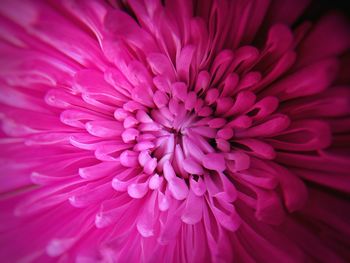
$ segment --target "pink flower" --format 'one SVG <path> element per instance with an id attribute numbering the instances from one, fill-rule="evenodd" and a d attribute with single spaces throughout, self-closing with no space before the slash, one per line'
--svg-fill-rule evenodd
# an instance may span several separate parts
<path id="1" fill-rule="evenodd" d="M 348 24 L 341 15 L 332 12 L 314 23 L 298 19 L 308 5 L 308 1 L 298 0 L 252 1 L 206 0 L 201 1 L 171 0 L 85 1 L 81 0 L 35 1 L 6 0 L 0 2 L 0 148 L 0 257 L 2 262 L 270 262 L 349 262 L 350 231 L 349 178 L 350 113 L 349 64 L 350 37 Z"/>

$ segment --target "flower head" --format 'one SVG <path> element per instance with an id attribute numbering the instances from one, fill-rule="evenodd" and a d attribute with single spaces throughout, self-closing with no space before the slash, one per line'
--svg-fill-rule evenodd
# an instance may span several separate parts
<path id="1" fill-rule="evenodd" d="M 169 0 L 88 1 L 66 0 L 62 1 L 3 1 L 0 5 L 0 106 L 1 136 L 0 167 L 1 217 L 0 256 L 11 261 L 39 262 L 246 262 L 294 262 L 342 262 L 349 258 L 349 203 L 344 199 L 350 192 L 348 145 L 349 135 L 350 92 L 346 70 L 349 64 L 350 33 L 345 18 L 335 13 L 328 14 L 315 23 L 296 21 L 308 5 L 308 1 L 229 1 L 221 0 L 203 1 Z"/>

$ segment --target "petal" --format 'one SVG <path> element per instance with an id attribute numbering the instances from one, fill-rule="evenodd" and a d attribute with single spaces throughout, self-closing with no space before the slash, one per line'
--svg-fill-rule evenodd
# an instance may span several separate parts
<path id="1" fill-rule="evenodd" d="M 117 136 L 121 134 L 123 130 L 122 124 L 118 122 L 108 121 L 90 121 L 85 124 L 86 130 L 92 135 L 103 138 L 108 137 L 112 137 Z"/>
<path id="2" fill-rule="evenodd" d="M 183 167 L 185 171 L 191 174 L 202 175 L 203 173 L 203 169 L 201 165 L 196 162 L 196 161 L 191 158 L 186 158 L 183 162 Z"/>
<path id="3" fill-rule="evenodd" d="M 175 177 L 168 181 L 168 188 L 173 197 L 178 200 L 183 200 L 188 196 L 189 190 L 187 186 L 185 181 L 183 179 L 176 177 Z"/>
<path id="4" fill-rule="evenodd" d="M 188 196 L 186 200 L 186 204 L 183 213 L 181 217 L 182 221 L 187 224 L 195 224 L 199 222 L 202 218 L 202 212 L 203 202 L 204 202 L 203 198 L 196 195 L 191 191 L 190 191 Z"/>
<path id="5" fill-rule="evenodd" d="M 137 229 L 140 234 L 144 237 L 149 237 L 154 235 L 154 225 L 157 219 L 157 211 L 155 208 L 156 198 L 157 196 L 155 191 L 144 206 L 144 208 L 140 215 L 140 216 L 137 221 Z"/>
<path id="6" fill-rule="evenodd" d="M 138 199 L 143 198 L 147 193 L 149 188 L 148 185 L 149 184 L 147 180 L 146 182 L 142 183 L 133 183 L 129 185 L 128 186 L 127 191 L 130 196 L 130 197 Z"/>
<path id="7" fill-rule="evenodd" d="M 214 170 L 220 172 L 224 171 L 226 168 L 226 166 L 224 156 L 223 154 L 211 153 L 209 153 L 202 158 L 202 165 L 206 168 L 210 170 Z"/>
<path id="8" fill-rule="evenodd" d="M 119 10 L 113 9 L 113 11 L 109 11 L 105 17 L 104 22 L 106 29 L 112 33 L 123 37 L 128 40 L 128 42 L 135 46 L 141 50 L 143 50 L 147 53 L 151 53 L 156 51 L 156 45 L 152 37 L 147 32 L 140 28 L 134 20 L 130 16 L 123 12 Z M 115 23 L 116 20 L 119 23 Z"/>
<path id="9" fill-rule="evenodd" d="M 300 60 L 298 62 L 298 66 L 305 65 L 312 63 L 315 61 L 328 57 L 338 56 L 350 48 L 349 24 L 346 18 L 342 14 L 333 12 L 321 18 L 313 29 L 310 33 L 306 35 L 305 39 L 301 42 L 299 48 L 298 46 Z M 322 45 L 318 44 L 322 42 Z"/>
<path id="10" fill-rule="evenodd" d="M 270 95 L 275 96 L 281 99 L 282 101 L 300 97 L 305 96 L 313 95 L 319 93 L 327 88 L 334 80 L 338 71 L 338 61 L 335 59 L 329 58 L 331 59 L 325 59 L 300 69 L 294 73 L 282 79 L 273 85 L 264 92 L 263 91 L 263 95 Z"/>
<path id="11" fill-rule="evenodd" d="M 206 187 L 204 182 L 202 178 L 200 176 L 196 181 L 192 176 L 190 179 L 190 186 L 191 190 L 194 194 L 198 196 L 202 196 L 206 191 Z"/>
<path id="12" fill-rule="evenodd" d="M 267 140 L 272 146 L 279 149 L 283 149 L 293 151 L 311 151 L 321 149 L 328 147 L 331 143 L 331 133 L 328 124 L 324 122 L 316 120 L 301 120 L 292 122 L 290 128 L 279 135 Z"/>
<path id="13" fill-rule="evenodd" d="M 246 130 L 236 132 L 235 135 L 237 138 L 252 137 L 270 137 L 280 133 L 281 132 L 287 129 L 290 124 L 290 120 L 289 119 L 286 115 L 280 114 L 276 114 L 274 115 L 269 117 L 266 121 L 259 125 L 254 126 Z"/>
<path id="14" fill-rule="evenodd" d="M 176 177 L 175 171 L 174 170 L 170 162 L 169 161 L 165 161 L 164 166 L 163 164 L 163 168 L 164 176 L 167 181 L 171 181 L 172 179 Z"/>

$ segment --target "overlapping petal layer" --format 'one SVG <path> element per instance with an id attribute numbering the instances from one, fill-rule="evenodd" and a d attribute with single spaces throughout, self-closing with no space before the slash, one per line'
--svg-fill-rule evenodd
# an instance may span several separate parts
<path id="1" fill-rule="evenodd" d="M 349 251 L 350 219 L 348 197 L 350 190 L 349 170 L 350 90 L 345 73 L 349 63 L 350 32 L 346 19 L 339 14 L 330 13 L 314 24 L 297 20 L 308 5 L 308 1 L 242 1 L 132 0 L 115 2 L 66 0 L 62 1 L 3 1 L 0 5 L 0 102 L 1 116 L 0 185 L 1 197 L 0 256 L 12 261 L 31 262 L 339 262 L 350 260 Z"/>

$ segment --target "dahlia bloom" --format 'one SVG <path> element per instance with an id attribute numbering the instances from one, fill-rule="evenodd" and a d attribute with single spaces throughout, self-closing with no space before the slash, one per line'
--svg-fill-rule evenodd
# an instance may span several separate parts
<path id="1" fill-rule="evenodd" d="M 346 19 L 334 11 L 313 22 L 300 18 L 310 1 L 298 0 L 192 0 L 142 0 L 110 1 L 94 0 L 35 1 L 5 0 L 0 5 L 0 262 L 74 262 L 85 263 L 102 262 L 282 262 L 350 262 L 350 207 L 348 199 L 350 191 L 350 77 L 350 33 Z"/>

